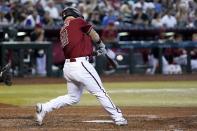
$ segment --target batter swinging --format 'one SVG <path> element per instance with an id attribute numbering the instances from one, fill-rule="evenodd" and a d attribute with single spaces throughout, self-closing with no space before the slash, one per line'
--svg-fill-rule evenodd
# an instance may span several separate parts
<path id="1" fill-rule="evenodd" d="M 62 13 L 62 17 L 64 21 L 64 25 L 60 31 L 60 35 L 61 45 L 64 52 L 65 58 L 65 62 L 63 70 L 64 76 L 67 81 L 68 95 L 60 96 L 45 103 L 38 103 L 36 106 L 36 115 L 38 124 L 41 126 L 46 113 L 50 112 L 54 109 L 57 109 L 61 107 L 75 104 L 79 102 L 84 88 L 91 94 L 96 96 L 99 101 L 104 108 L 110 115 L 116 125 L 127 125 L 127 120 L 123 116 L 120 109 L 116 107 L 106 92 L 103 86 L 100 78 L 93 66 L 89 63 L 89 59 L 93 53 L 93 46 L 92 41 L 95 43 L 97 55 L 105 55 L 106 51 L 105 46 L 101 41 L 99 36 L 89 23 L 84 20 L 83 17 L 78 10 L 74 8 L 69 7 L 64 9 Z"/>

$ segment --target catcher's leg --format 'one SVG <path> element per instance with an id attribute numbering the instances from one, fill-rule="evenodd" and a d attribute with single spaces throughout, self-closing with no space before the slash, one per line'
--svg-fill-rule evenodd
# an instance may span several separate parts
<path id="1" fill-rule="evenodd" d="M 0 82 L 3 82 L 2 73 L 0 70 Z"/>
<path id="2" fill-rule="evenodd" d="M 11 66 L 9 62 L 8 64 L 3 67 L 0 71 L 0 82 L 4 82 L 6 85 L 11 86 L 12 85 L 12 81 L 11 80 L 12 76 L 10 72 L 9 71 Z"/>
<path id="3" fill-rule="evenodd" d="M 99 76 L 96 71 L 92 65 L 86 62 L 83 62 L 82 65 L 84 69 L 84 73 L 82 74 L 85 74 L 84 77 L 83 81 L 87 89 L 91 94 L 95 95 L 106 111 L 110 114 L 112 118 L 115 122 L 115 124 L 120 125 L 125 125 L 127 124 L 127 120 L 123 118 L 121 110 L 115 106 L 111 99 L 105 90 L 103 86 Z M 121 123 L 118 123 L 119 122 Z"/>
<path id="4" fill-rule="evenodd" d="M 0 82 L 3 82 L 1 76 L 0 78 Z"/>

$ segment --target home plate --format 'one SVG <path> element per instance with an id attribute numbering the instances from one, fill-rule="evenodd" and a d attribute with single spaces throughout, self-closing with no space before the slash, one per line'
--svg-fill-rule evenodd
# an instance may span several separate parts
<path id="1" fill-rule="evenodd" d="M 83 121 L 81 122 L 90 123 L 115 123 L 111 120 L 92 120 L 88 121 Z"/>

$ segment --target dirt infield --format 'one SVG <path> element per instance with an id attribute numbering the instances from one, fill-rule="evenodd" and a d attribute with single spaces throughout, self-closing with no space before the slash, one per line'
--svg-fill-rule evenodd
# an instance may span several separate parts
<path id="1" fill-rule="evenodd" d="M 110 118 L 107 114 L 102 108 L 97 106 L 87 107 L 78 106 L 66 107 L 55 111 L 47 115 L 44 125 L 38 126 L 34 120 L 35 111 L 34 107 L 22 107 L 12 106 L 4 104 L 0 104 L 0 131 L 12 130 L 15 131 L 36 131 L 40 130 L 47 131 L 150 131 L 197 131 L 197 107 L 182 107 L 178 108 L 172 107 L 119 107 L 122 109 L 123 113 L 128 120 L 128 125 L 122 127 L 116 126 L 112 123 Z M 197 74 L 193 75 L 166 76 L 157 75 L 155 76 L 145 76 L 141 75 L 133 76 L 128 75 L 116 76 L 102 76 L 102 80 L 107 82 L 120 81 L 158 81 L 167 81 L 197 80 Z M 13 84 L 25 84 L 56 83 L 65 83 L 64 78 L 16 78 L 13 80 Z M 96 123 L 97 120 L 100 120 L 100 122 Z M 90 121 L 88 122 L 82 122 L 84 121 Z"/>
<path id="2" fill-rule="evenodd" d="M 164 108 L 138 107 L 121 107 L 122 111 L 124 112 L 125 116 L 128 120 L 128 125 L 120 127 L 115 125 L 111 123 L 96 123 L 91 121 L 96 120 L 109 120 L 105 122 L 109 122 L 110 118 L 107 114 L 102 108 L 98 107 L 81 107 L 76 106 L 63 108 L 55 111 L 47 115 L 45 121 L 44 125 L 38 126 L 34 120 L 34 107 L 7 107 L 4 106 L 0 108 L 0 130 L 27 131 L 36 131 L 40 130 L 49 131 L 53 130 L 58 131 L 139 131 L 145 130 L 156 131 L 181 131 L 185 130 L 190 131 L 195 131 L 197 128 L 197 108 L 168 108 L 162 107 Z M 90 121 L 90 123 L 86 122 L 82 121 Z"/>

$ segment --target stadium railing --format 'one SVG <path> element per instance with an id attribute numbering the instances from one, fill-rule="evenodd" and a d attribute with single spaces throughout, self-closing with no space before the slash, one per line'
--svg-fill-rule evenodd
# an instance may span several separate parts
<path id="1" fill-rule="evenodd" d="M 7 61 L 6 60 L 6 51 L 9 50 L 16 50 L 19 54 L 19 76 L 23 76 L 24 75 L 23 70 L 24 72 L 24 64 L 23 60 L 24 58 L 24 54 L 23 50 L 28 49 L 44 49 L 44 51 L 46 55 L 46 59 L 47 65 L 46 63 L 47 76 L 51 76 L 52 74 L 52 46 L 51 42 L 46 41 L 44 42 L 32 42 L 16 41 L 11 41 L 9 42 L 0 42 L 0 58 L 1 65 L 5 65 Z"/>
<path id="2" fill-rule="evenodd" d="M 162 73 L 162 58 L 163 52 L 162 54 L 162 49 L 167 48 L 183 48 L 187 50 L 187 73 L 191 73 L 191 56 L 190 52 L 192 49 L 197 47 L 197 42 L 191 41 L 176 42 L 172 41 L 119 41 L 118 44 L 119 48 L 125 49 L 129 49 L 129 57 L 130 55 L 129 67 L 130 73 L 132 73 L 134 68 L 133 62 L 132 57 L 133 59 L 133 53 L 135 49 L 144 48 L 150 48 L 148 49 L 154 48 L 158 48 L 159 50 L 159 73 Z"/>

